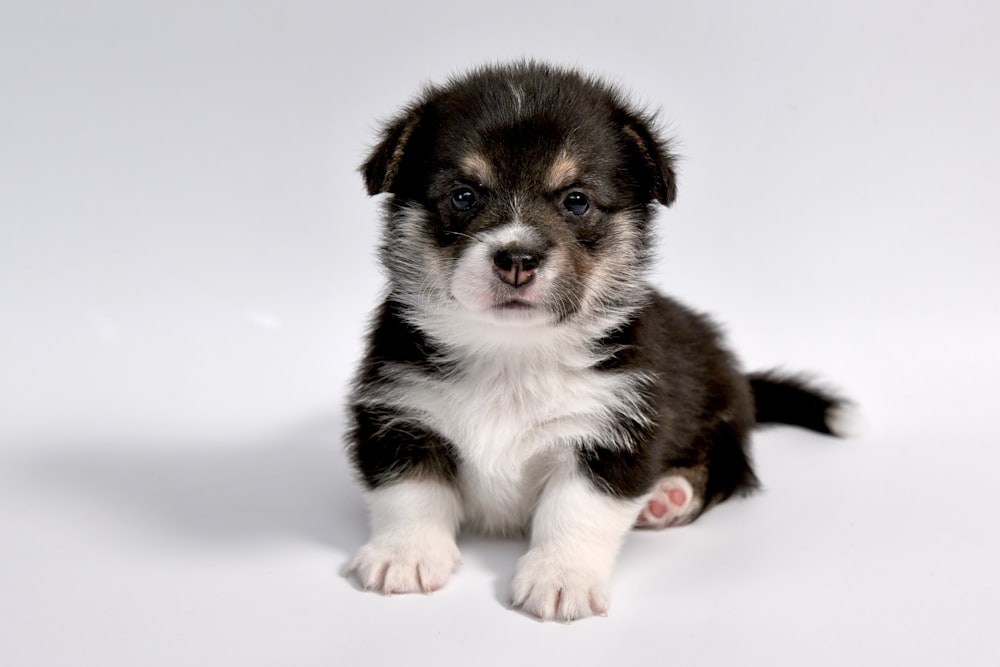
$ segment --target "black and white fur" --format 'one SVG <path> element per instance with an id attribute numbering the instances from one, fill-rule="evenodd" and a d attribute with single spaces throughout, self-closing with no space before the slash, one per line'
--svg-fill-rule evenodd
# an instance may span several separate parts
<path id="1" fill-rule="evenodd" d="M 514 605 L 539 618 L 570 620 L 608 611 L 608 581 L 620 546 L 633 526 L 657 528 L 690 522 L 712 505 L 758 486 L 747 451 L 749 433 L 757 423 L 782 422 L 833 433 L 847 404 L 796 379 L 772 374 L 744 375 L 708 319 L 657 293 L 645 279 L 651 247 L 650 222 L 657 204 L 668 205 L 675 199 L 674 158 L 646 115 L 628 105 L 619 92 L 597 79 L 534 63 L 482 68 L 439 87 L 431 87 L 385 127 L 381 140 L 362 169 L 369 194 L 388 193 L 380 255 L 388 277 L 387 295 L 376 314 L 351 397 L 350 454 L 367 490 L 373 532 L 348 569 L 366 589 L 387 593 L 428 592 L 442 587 L 460 562 L 455 533 L 462 527 L 492 533 L 530 535 L 530 548 L 518 563 L 511 590 Z"/>

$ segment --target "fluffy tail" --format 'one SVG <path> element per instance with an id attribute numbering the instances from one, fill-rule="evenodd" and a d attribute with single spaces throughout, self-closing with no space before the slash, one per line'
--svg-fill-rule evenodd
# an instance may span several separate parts
<path id="1" fill-rule="evenodd" d="M 782 374 L 774 371 L 752 373 L 748 375 L 754 398 L 757 424 L 780 423 L 798 426 L 822 433 L 842 437 L 847 437 L 856 433 L 858 425 L 854 409 L 850 402 L 832 393 L 819 388 L 802 377 Z"/>

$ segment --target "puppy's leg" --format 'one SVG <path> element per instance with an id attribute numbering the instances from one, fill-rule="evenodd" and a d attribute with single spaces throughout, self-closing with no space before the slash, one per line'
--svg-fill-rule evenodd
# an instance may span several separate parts
<path id="1" fill-rule="evenodd" d="M 348 568 L 348 575 L 353 575 L 365 589 L 386 594 L 419 592 L 428 593 L 441 588 L 458 565 L 460 557 L 455 538 L 461 518 L 461 504 L 457 491 L 445 482 L 427 479 L 403 480 L 368 491 L 372 532 L 370 540 L 359 552 Z"/>
<path id="2" fill-rule="evenodd" d="M 625 536 L 633 525 L 644 498 L 620 499 L 603 492 L 581 472 L 572 468 L 554 473 L 546 484 L 533 519 L 530 550 L 519 560 L 512 586 L 513 605 L 543 620 L 554 619 L 568 621 L 594 615 L 606 615 L 608 607 L 608 584 L 616 557 Z"/>
<path id="3" fill-rule="evenodd" d="M 747 434 L 752 422 L 747 412 L 740 420 L 722 421 L 706 436 L 702 449 L 704 461 L 698 464 L 666 468 L 653 488 L 636 522 L 636 527 L 657 529 L 690 523 L 709 508 L 736 494 L 745 495 L 757 488 L 759 483 L 753 471 L 746 447 Z"/>
<path id="4" fill-rule="evenodd" d="M 656 529 L 687 524 L 696 519 L 705 507 L 705 471 L 701 468 L 675 468 L 666 472 L 657 483 L 642 509 L 636 522 L 636 527 Z"/>

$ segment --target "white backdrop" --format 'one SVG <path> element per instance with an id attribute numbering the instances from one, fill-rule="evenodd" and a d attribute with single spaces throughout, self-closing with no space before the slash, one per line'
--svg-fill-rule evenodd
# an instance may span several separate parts
<path id="1" fill-rule="evenodd" d="M 1000 4 L 975 2 L 506 2 L 496 5 L 450 2 L 153 2 L 41 0 L 0 7 L 0 665 L 160 665 L 549 664 L 996 665 L 1000 594 L 997 466 L 1000 206 Z M 341 451 L 343 393 L 382 280 L 373 260 L 377 210 L 356 173 L 379 124 L 423 85 L 476 64 L 526 55 L 604 73 L 661 113 L 682 153 L 679 202 L 660 216 L 660 255 L 653 278 L 664 290 L 721 319 L 749 369 L 777 365 L 816 371 L 859 401 L 870 423 L 864 437 L 840 443 L 787 428 L 760 432 L 754 448 L 765 493 L 715 509 L 691 527 L 630 538 L 614 582 L 611 616 L 568 626 L 538 623 L 507 609 L 506 590 L 523 543 L 463 538 L 464 569 L 432 597 L 383 598 L 359 592 L 339 574 L 367 534 L 362 502 Z"/>

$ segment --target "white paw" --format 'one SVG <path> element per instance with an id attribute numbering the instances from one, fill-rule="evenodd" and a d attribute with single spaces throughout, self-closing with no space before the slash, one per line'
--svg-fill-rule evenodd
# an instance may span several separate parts
<path id="1" fill-rule="evenodd" d="M 367 590 L 385 594 L 430 593 L 443 587 L 460 562 L 460 554 L 454 539 L 449 536 L 434 537 L 428 536 L 418 536 L 405 538 L 375 539 L 362 547 L 348 568 L 347 575 L 352 576 Z"/>
<path id="2" fill-rule="evenodd" d="M 637 527 L 658 529 L 685 524 L 693 520 L 701 508 L 702 502 L 696 495 L 690 482 L 683 475 L 670 475 L 660 480 L 641 512 L 636 523 Z"/>
<path id="3" fill-rule="evenodd" d="M 548 554 L 532 550 L 520 559 L 512 584 L 512 602 L 514 606 L 543 621 L 552 620 L 570 621 L 595 615 L 606 616 L 608 607 L 607 577 L 588 567 L 585 558 L 573 562 L 562 554 Z"/>

